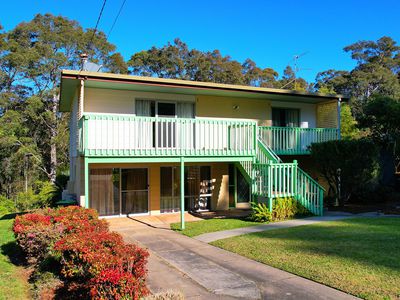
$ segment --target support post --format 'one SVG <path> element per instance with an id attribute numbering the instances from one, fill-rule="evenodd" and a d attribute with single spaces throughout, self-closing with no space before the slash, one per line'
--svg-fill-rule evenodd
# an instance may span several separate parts
<path id="1" fill-rule="evenodd" d="M 294 167 L 293 172 L 293 179 L 292 177 L 293 185 L 293 192 L 295 196 L 296 199 L 298 199 L 299 191 L 298 192 L 297 175 L 298 162 L 297 160 L 293 160 Z"/>
<path id="2" fill-rule="evenodd" d="M 85 207 L 88 208 L 89 206 L 89 174 L 89 164 L 88 157 L 84 157 L 84 177 L 85 201 Z"/>
<path id="3" fill-rule="evenodd" d="M 341 101 L 342 101 L 340 97 L 338 100 L 337 106 L 338 112 L 338 140 L 342 139 L 341 138 Z"/>
<path id="4" fill-rule="evenodd" d="M 181 230 L 184 230 L 185 228 L 185 223 L 184 216 L 185 212 L 184 197 L 185 193 L 184 186 L 184 157 L 181 157 L 180 166 L 180 189 L 181 215 Z"/>

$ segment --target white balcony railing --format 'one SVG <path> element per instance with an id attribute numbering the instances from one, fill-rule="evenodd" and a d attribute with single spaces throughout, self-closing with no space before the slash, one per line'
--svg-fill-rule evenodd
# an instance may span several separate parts
<path id="1" fill-rule="evenodd" d="M 79 124 L 79 148 L 81 152 L 91 156 L 146 156 L 150 155 L 171 156 L 254 156 L 256 151 L 256 139 L 257 125 L 255 121 L 247 120 L 215 119 L 199 118 L 194 119 L 141 117 L 122 115 L 100 114 L 85 114 Z"/>

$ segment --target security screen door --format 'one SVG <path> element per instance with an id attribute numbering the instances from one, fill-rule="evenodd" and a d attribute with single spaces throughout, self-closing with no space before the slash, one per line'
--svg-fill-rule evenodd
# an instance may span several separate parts
<path id="1" fill-rule="evenodd" d="M 148 172 L 147 168 L 135 168 L 131 169 L 121 169 L 121 214 L 131 214 L 148 213 Z"/>

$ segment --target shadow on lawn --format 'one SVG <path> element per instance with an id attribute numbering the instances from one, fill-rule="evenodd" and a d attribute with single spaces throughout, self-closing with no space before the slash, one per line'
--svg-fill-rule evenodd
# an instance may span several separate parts
<path id="1" fill-rule="evenodd" d="M 18 266 L 27 266 L 27 263 L 25 259 L 21 249 L 17 244 L 15 241 L 12 241 L 1 245 L 1 253 L 9 258 L 10 262 L 15 265 Z"/>
<path id="2" fill-rule="evenodd" d="M 295 251 L 313 255 L 322 255 L 347 259 L 359 263 L 370 265 L 382 266 L 396 271 L 400 271 L 400 232 L 398 229 L 400 226 L 400 218 L 375 218 L 366 220 L 356 219 L 341 220 L 332 224 L 315 224 L 308 226 L 302 226 L 294 228 L 254 233 L 250 234 L 260 239 L 260 244 L 266 243 L 262 247 L 272 247 L 268 244 L 274 240 L 288 240 L 287 244 L 281 246 L 291 252 Z"/>

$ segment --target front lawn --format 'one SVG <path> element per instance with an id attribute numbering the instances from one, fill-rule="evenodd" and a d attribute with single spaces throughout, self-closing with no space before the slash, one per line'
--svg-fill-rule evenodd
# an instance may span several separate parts
<path id="1" fill-rule="evenodd" d="M 400 218 L 355 218 L 344 220 L 269 231 L 244 235 L 213 242 L 212 244 L 255 260 L 324 284 L 341 290 L 365 299 L 400 299 Z"/>
<path id="2" fill-rule="evenodd" d="M 0 292 L 0 299 L 29 299 L 29 285 L 27 281 L 27 276 L 23 267 L 19 267 L 10 262 L 10 258 L 9 255 L 14 256 L 18 250 L 18 249 L 14 241 L 14 236 L 11 230 L 13 219 L 1 219 L 0 215 Z"/>
<path id="3" fill-rule="evenodd" d="M 185 230 L 181 231 L 180 228 L 180 223 L 175 223 L 171 224 L 171 229 L 178 231 L 187 236 L 191 237 L 199 235 L 205 233 L 227 230 L 244 227 L 255 226 L 259 225 L 262 223 L 253 222 L 240 219 L 230 219 L 210 219 L 185 223 Z"/>

